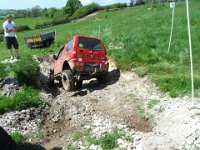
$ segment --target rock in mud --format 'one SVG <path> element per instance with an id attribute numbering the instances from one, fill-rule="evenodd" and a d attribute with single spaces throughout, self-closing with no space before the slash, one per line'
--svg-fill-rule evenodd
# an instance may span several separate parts
<path id="1" fill-rule="evenodd" d="M 0 96 L 6 96 L 6 97 L 14 95 L 16 92 L 20 91 L 21 88 L 20 87 L 17 79 L 11 78 L 2 78 L 4 79 L 0 79 Z"/>

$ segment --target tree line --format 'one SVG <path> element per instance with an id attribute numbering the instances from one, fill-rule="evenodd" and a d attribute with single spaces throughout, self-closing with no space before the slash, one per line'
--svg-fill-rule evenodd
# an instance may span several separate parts
<path id="1" fill-rule="evenodd" d="M 68 0 L 65 6 L 60 9 L 58 9 L 54 7 L 50 8 L 47 9 L 47 8 L 42 9 L 40 6 L 36 6 L 30 9 L 24 9 L 16 10 L 15 14 L 14 14 L 16 18 L 34 17 L 39 17 L 39 16 L 52 18 L 69 17 L 73 15 L 79 8 L 84 7 L 80 1 L 81 0 Z M 148 3 L 156 3 L 167 2 L 171 0 L 129 0 L 129 2 L 127 3 L 120 4 L 120 3 L 104 6 L 99 6 L 101 5 L 94 3 L 89 5 L 91 5 L 97 7 L 98 5 L 98 9 L 110 9 L 120 7 L 125 7 L 129 6 L 132 7 L 136 5 L 140 5 Z M 176 0 L 179 1 L 181 0 Z"/>
<path id="2" fill-rule="evenodd" d="M 54 18 L 69 17 L 73 15 L 75 11 L 82 7 L 84 7 L 80 1 L 78 0 L 68 0 L 65 6 L 60 9 L 54 8 L 56 7 L 48 8 L 49 9 L 45 8 L 43 10 L 40 6 L 36 6 L 30 9 L 22 9 L 16 10 L 16 12 L 14 14 L 16 18 L 34 17 L 40 17 L 38 16 L 45 17 Z M 105 6 L 100 6 L 99 4 L 93 3 L 88 6 L 90 6 L 91 5 L 96 7 L 97 6 L 100 8 L 98 9 L 102 9 L 110 7 L 117 5 L 116 4 Z M 118 2 L 118 6 L 120 5 L 124 5 L 122 6 L 127 7 L 127 5 L 126 3 L 120 4 Z"/>

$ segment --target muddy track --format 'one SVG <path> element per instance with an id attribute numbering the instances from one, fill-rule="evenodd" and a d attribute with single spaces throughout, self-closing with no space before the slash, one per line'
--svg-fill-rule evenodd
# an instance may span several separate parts
<path id="1" fill-rule="evenodd" d="M 70 134 L 75 130 L 86 125 L 89 125 L 91 121 L 93 115 L 109 116 L 110 120 L 123 124 L 131 128 L 139 131 L 146 132 L 150 130 L 151 126 L 148 120 L 139 116 L 135 109 L 133 101 L 128 96 L 132 91 L 133 81 L 135 80 L 128 78 L 124 73 L 122 77 L 122 75 L 115 65 L 111 63 L 109 74 L 110 78 L 109 82 L 105 84 L 100 84 L 95 80 L 85 81 L 81 90 L 72 92 L 67 92 L 62 89 L 63 88 L 58 86 L 53 87 L 49 87 L 47 83 L 48 79 L 47 78 L 49 67 L 50 57 L 46 57 L 40 60 L 41 73 L 40 78 L 42 88 L 48 93 L 52 94 L 53 99 L 47 111 L 47 117 L 44 128 L 48 139 L 43 145 L 44 147 L 48 149 L 59 146 L 63 146 L 66 142 Z"/>
<path id="2" fill-rule="evenodd" d="M 95 136 L 103 132 L 110 132 L 109 129 L 115 127 L 125 130 L 131 134 L 133 140 L 130 142 L 124 141 L 121 148 L 128 149 L 132 149 L 153 150 L 157 149 L 161 150 L 182 149 L 193 150 L 200 149 L 200 98 L 192 99 L 188 96 L 182 97 L 172 98 L 158 90 L 157 86 L 150 81 L 147 76 L 140 78 L 132 72 L 125 72 L 121 73 L 117 68 L 114 63 L 111 63 L 110 70 L 110 81 L 106 84 L 100 84 L 95 80 L 85 81 L 82 90 L 71 92 L 65 92 L 62 87 L 57 86 L 53 87 L 48 87 L 48 74 L 50 66 L 51 57 L 48 56 L 37 60 L 40 65 L 40 81 L 38 81 L 45 92 L 46 99 L 49 100 L 50 106 L 46 110 L 46 120 L 44 124 L 45 133 L 47 138 L 41 145 L 47 149 L 51 149 L 56 147 L 61 148 L 71 142 L 71 138 L 75 130 L 84 127 L 92 127 L 93 133 Z M 138 104 L 142 106 L 145 110 L 144 115 L 152 119 L 150 120 L 140 116 L 136 110 Z M 156 100 L 159 102 L 154 108 L 148 108 L 148 104 Z M 104 126 L 106 126 L 107 130 L 104 130 Z"/>

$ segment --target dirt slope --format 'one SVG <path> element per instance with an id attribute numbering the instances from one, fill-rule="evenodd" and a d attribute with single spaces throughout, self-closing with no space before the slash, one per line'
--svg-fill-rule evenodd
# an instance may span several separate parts
<path id="1" fill-rule="evenodd" d="M 48 111 L 49 113 L 45 126 L 46 134 L 51 137 L 49 139 L 44 145 L 47 149 L 58 146 L 64 145 L 66 141 L 67 137 L 72 131 L 88 124 L 91 122 L 92 116 L 101 114 L 109 116 L 113 121 L 118 122 L 125 124 L 131 128 L 136 129 L 140 131 L 149 131 L 151 127 L 147 119 L 145 119 L 139 116 L 134 107 L 134 103 L 128 96 L 132 90 L 132 84 L 129 83 L 129 79 L 122 77 L 119 70 L 111 63 L 110 72 L 110 81 L 106 84 L 99 84 L 95 79 L 90 81 L 85 81 L 82 90 L 73 92 L 66 92 L 60 87 L 54 87 L 53 89 L 47 86 L 43 87 L 46 91 L 51 93 L 55 96 L 53 99 L 51 106 Z M 48 58 L 44 58 L 41 64 L 41 71 L 43 74 L 41 75 L 42 81 L 47 83 L 47 78 L 43 78 L 48 75 L 47 74 L 49 66 L 48 61 Z M 44 85 L 48 85 L 45 83 L 41 84 Z M 47 61 L 43 61 L 46 59 Z"/>
<path id="2" fill-rule="evenodd" d="M 115 125 L 126 130 L 131 134 L 133 140 L 127 144 L 126 143 L 124 140 L 125 146 L 121 148 L 130 149 L 144 150 L 159 149 L 167 150 L 170 149 L 198 149 L 200 146 L 200 116 L 199 118 L 200 110 L 200 99 L 191 99 L 187 97 L 173 99 L 165 94 L 160 93 L 155 85 L 151 83 L 148 77 L 140 78 L 132 72 L 125 73 L 121 73 L 114 64 L 111 64 L 110 71 L 110 81 L 104 85 L 99 84 L 95 79 L 84 83 L 82 90 L 73 92 L 66 92 L 60 87 L 47 87 L 47 78 L 50 58 L 47 57 L 40 60 L 42 85 L 43 89 L 53 97 L 51 101 L 51 107 L 47 110 L 48 114 L 45 124 L 45 129 L 48 139 L 42 144 L 47 150 L 56 147 L 64 147 L 70 139 L 72 132 L 80 127 L 93 126 L 97 121 L 99 126 L 98 133 L 102 133 L 101 128 L 102 124 L 106 124 L 107 128 L 113 127 Z M 150 120 L 141 117 L 136 110 L 136 109 L 139 104 L 144 110 L 143 116 L 150 118 Z M 160 102 L 153 108 L 148 108 L 149 103 L 153 100 L 156 100 Z M 95 123 L 94 118 L 97 118 Z M 94 149 L 99 149 L 98 147 Z"/>

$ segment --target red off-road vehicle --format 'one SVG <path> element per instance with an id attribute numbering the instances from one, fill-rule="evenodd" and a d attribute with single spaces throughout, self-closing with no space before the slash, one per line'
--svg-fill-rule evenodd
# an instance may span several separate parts
<path id="1" fill-rule="evenodd" d="M 106 50 L 102 40 L 95 38 L 84 36 L 80 36 L 78 35 L 73 37 L 62 47 L 57 55 L 53 55 L 53 66 L 52 64 L 53 69 L 50 70 L 50 77 L 49 79 L 51 84 L 53 84 L 54 80 L 58 80 L 62 81 L 63 86 L 65 90 L 69 91 L 81 88 L 82 86 L 83 80 L 88 80 L 92 78 L 97 78 L 98 82 L 103 83 L 107 81 L 108 79 L 108 71 L 109 65 L 108 60 L 106 54 Z"/>

